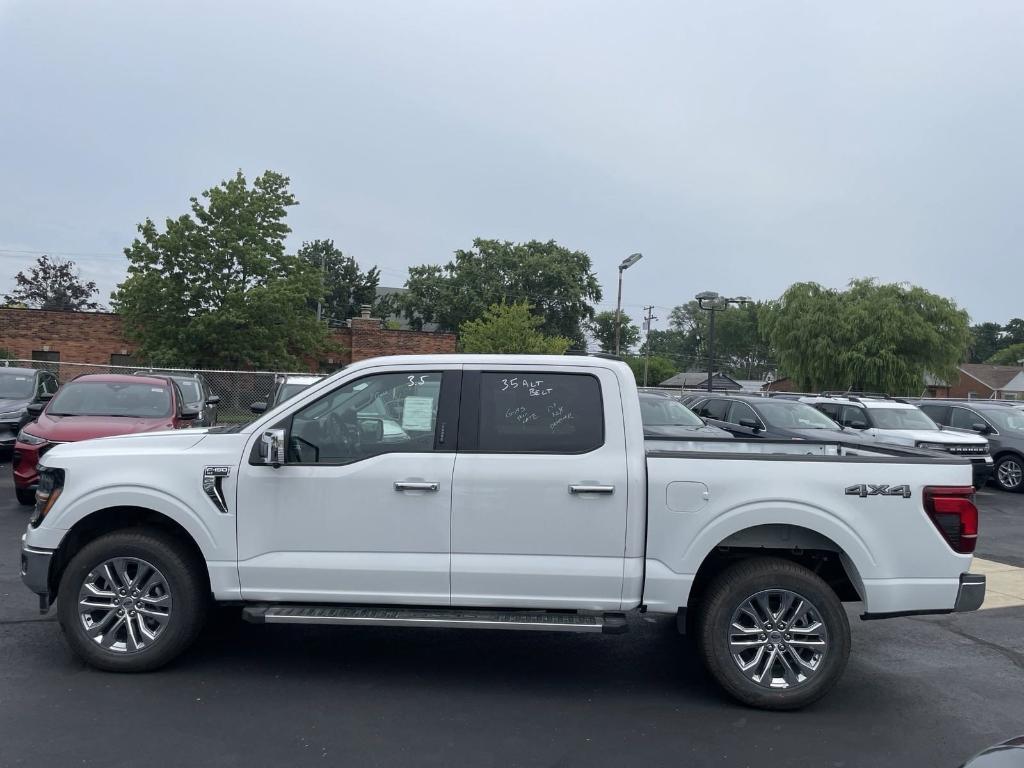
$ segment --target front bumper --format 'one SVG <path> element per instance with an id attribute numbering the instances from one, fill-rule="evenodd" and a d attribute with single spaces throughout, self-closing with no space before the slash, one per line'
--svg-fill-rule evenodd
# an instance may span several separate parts
<path id="1" fill-rule="evenodd" d="M 983 488 L 992 475 L 994 467 L 993 461 L 991 457 L 986 457 L 983 459 L 972 459 L 973 484 L 976 489 Z"/>
<path id="2" fill-rule="evenodd" d="M 54 551 L 36 548 L 27 545 L 23 534 L 21 553 L 21 577 L 24 584 L 33 592 L 39 596 L 40 611 L 45 613 L 49 609 L 50 599 L 49 573 Z"/>
<path id="3" fill-rule="evenodd" d="M 28 490 L 34 489 L 38 483 L 38 464 L 42 454 L 49 446 L 48 444 L 38 446 L 18 442 L 15 447 L 12 462 L 14 484 L 16 488 Z"/>

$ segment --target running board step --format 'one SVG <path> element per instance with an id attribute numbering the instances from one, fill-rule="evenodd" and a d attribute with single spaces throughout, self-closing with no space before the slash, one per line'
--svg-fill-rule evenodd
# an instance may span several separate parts
<path id="1" fill-rule="evenodd" d="M 387 607 L 273 604 L 275 605 L 251 605 L 243 608 L 243 619 L 253 623 L 278 623 L 466 628 L 605 633 L 612 634 L 627 632 L 628 626 L 623 613 L 588 614 L 558 613 L 539 611 L 507 611 L 480 609 L 422 608 L 401 608 Z"/>

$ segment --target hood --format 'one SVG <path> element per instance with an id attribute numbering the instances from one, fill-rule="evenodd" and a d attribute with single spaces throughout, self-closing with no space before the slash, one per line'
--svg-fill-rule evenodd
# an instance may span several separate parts
<path id="1" fill-rule="evenodd" d="M 896 433 L 900 436 L 916 442 L 924 442 L 940 444 L 982 445 L 987 443 L 987 440 L 974 434 L 956 431 L 952 432 L 945 430 L 892 430 L 878 429 L 879 436 L 892 433 Z"/>
<path id="2" fill-rule="evenodd" d="M 51 416 L 45 412 L 33 423 L 26 426 L 30 433 L 50 441 L 61 442 L 72 442 L 94 438 L 162 430 L 172 427 L 172 417 L 168 416 L 159 418 L 94 416 Z"/>
<path id="3" fill-rule="evenodd" d="M 0 413 L 11 411 L 24 409 L 31 401 L 31 398 L 0 398 Z"/>
<path id="4" fill-rule="evenodd" d="M 207 429 L 181 429 L 119 435 L 64 444 L 55 446 L 45 454 L 45 463 L 49 464 L 55 459 L 60 459 L 82 455 L 136 456 L 149 453 L 160 454 L 174 453 L 188 450 L 205 438 L 207 434 Z"/>
<path id="5" fill-rule="evenodd" d="M 687 437 L 701 435 L 707 436 L 732 437 L 731 433 L 712 425 L 696 426 L 668 425 L 644 425 L 644 432 L 645 436 L 665 437 Z"/>

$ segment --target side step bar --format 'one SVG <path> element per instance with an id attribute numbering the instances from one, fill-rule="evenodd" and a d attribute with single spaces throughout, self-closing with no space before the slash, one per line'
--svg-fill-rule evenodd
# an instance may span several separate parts
<path id="1" fill-rule="evenodd" d="M 280 623 L 461 628 L 473 628 L 597 633 L 614 634 L 626 632 L 628 628 L 624 613 L 591 614 L 559 613 L 540 611 L 507 611 L 487 609 L 418 608 L 393 607 L 274 604 L 248 605 L 243 610 L 243 619 L 249 622 L 273 624 Z"/>

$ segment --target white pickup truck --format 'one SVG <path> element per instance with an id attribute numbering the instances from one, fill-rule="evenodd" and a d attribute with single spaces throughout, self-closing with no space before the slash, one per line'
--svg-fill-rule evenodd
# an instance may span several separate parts
<path id="1" fill-rule="evenodd" d="M 978 525 L 968 460 L 909 448 L 696 438 L 645 440 L 634 377 L 625 363 L 594 357 L 445 355 L 380 358 L 360 362 L 316 384 L 248 424 L 107 438 L 57 446 L 43 457 L 36 507 L 22 543 L 22 576 L 45 612 L 54 600 L 67 642 L 84 661 L 106 670 L 143 672 L 177 657 L 196 637 L 211 601 L 241 606 L 243 617 L 252 622 L 604 632 L 626 632 L 633 613 L 676 615 L 680 630 L 692 632 L 709 671 L 730 694 L 747 704 L 774 709 L 798 708 L 820 697 L 839 679 L 850 652 L 850 630 L 844 602 L 862 602 L 864 619 L 978 609 L 985 594 L 985 577 L 969 573 Z"/>

